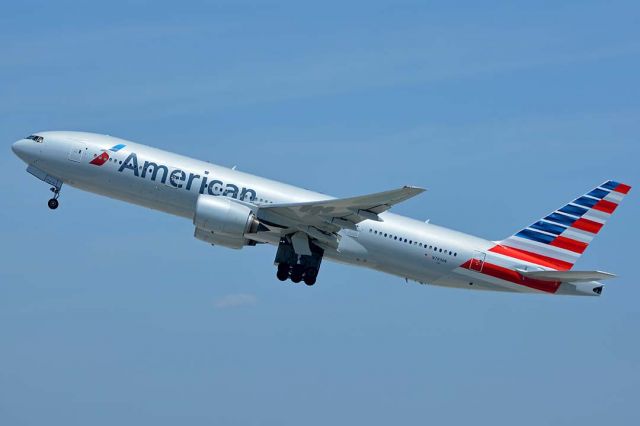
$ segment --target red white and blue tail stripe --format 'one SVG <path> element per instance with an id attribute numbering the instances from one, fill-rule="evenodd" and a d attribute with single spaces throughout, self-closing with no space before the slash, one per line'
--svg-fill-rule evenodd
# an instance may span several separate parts
<path id="1" fill-rule="evenodd" d="M 628 185 L 613 181 L 607 181 L 589 192 L 501 242 L 489 250 L 493 252 L 556 270 L 569 270 L 586 249 L 594 237 L 601 229 L 621 201 L 632 187 Z"/>

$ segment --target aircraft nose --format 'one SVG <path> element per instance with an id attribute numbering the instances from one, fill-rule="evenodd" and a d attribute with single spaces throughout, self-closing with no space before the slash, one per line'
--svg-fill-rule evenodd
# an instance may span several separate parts
<path id="1" fill-rule="evenodd" d="M 11 148 L 15 155 L 21 159 L 26 162 L 30 162 L 34 154 L 31 144 L 32 141 L 24 139 L 21 139 L 12 144 Z"/>
<path id="2" fill-rule="evenodd" d="M 25 140 L 23 139 L 13 143 L 11 148 L 15 155 L 19 156 L 19 158 L 21 154 L 24 154 L 24 150 Z"/>

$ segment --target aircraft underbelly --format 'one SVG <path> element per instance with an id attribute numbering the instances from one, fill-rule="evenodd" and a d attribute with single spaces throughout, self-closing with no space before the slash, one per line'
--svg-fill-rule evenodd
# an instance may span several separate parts
<path id="1" fill-rule="evenodd" d="M 107 185 L 102 182 L 89 179 L 76 179 L 66 182 L 71 186 L 111 198 L 127 202 L 160 211 L 171 214 L 187 218 L 192 218 L 195 206 L 195 197 L 191 197 L 189 192 L 180 192 L 157 187 L 153 182 L 141 181 L 142 184 L 130 185 L 118 185 L 115 181 Z"/>

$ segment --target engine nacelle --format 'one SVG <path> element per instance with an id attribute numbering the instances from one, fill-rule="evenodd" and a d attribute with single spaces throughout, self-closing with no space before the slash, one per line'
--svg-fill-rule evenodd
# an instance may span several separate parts
<path id="1" fill-rule="evenodd" d="M 210 231 L 207 231 L 200 228 L 195 228 L 194 238 L 210 244 L 222 246 L 227 248 L 236 249 L 240 249 L 248 245 L 256 245 L 255 241 L 249 240 L 243 237 L 237 237 L 227 236 L 223 234 L 216 234 Z"/>
<path id="2" fill-rule="evenodd" d="M 197 200 L 193 222 L 196 228 L 194 236 L 199 239 L 208 243 L 238 249 L 246 245 L 255 245 L 255 241 L 246 239 L 244 234 L 255 232 L 259 224 L 253 211 L 248 207 L 221 196 L 200 195 Z"/>

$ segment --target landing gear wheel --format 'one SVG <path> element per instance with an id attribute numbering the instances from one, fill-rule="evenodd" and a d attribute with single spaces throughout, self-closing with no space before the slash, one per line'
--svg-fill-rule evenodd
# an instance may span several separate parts
<path id="1" fill-rule="evenodd" d="M 277 278 L 281 281 L 286 281 L 289 277 L 289 273 L 290 267 L 287 263 L 282 263 L 278 265 L 277 275 L 276 273 Z"/>
<path id="2" fill-rule="evenodd" d="M 304 278 L 304 283 L 309 286 L 315 285 L 317 276 L 317 271 L 313 268 L 309 268 L 305 271 Z"/>
<path id="3" fill-rule="evenodd" d="M 301 265 L 294 265 L 291 271 L 291 275 L 290 277 L 292 282 L 297 283 L 298 283 L 303 280 L 302 279 L 303 274 L 303 270 Z"/>
<path id="4" fill-rule="evenodd" d="M 51 198 L 48 202 L 48 207 L 52 210 L 54 210 L 58 208 L 59 204 L 58 199 L 60 195 L 60 191 L 62 186 L 62 183 L 60 183 L 55 186 L 51 188 L 50 189 L 53 194 L 53 198 Z"/>

